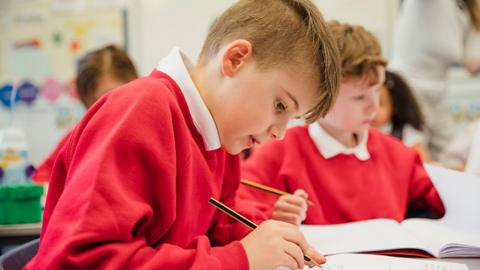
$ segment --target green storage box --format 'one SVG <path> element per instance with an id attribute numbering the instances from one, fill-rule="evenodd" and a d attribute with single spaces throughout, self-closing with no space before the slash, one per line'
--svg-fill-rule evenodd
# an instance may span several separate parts
<path id="1" fill-rule="evenodd" d="M 42 212 L 40 199 L 43 194 L 43 186 L 38 185 L 31 183 L 25 184 L 18 184 L 0 185 L 0 224 L 9 224 L 32 223 L 37 223 L 41 221 L 41 216 Z"/>

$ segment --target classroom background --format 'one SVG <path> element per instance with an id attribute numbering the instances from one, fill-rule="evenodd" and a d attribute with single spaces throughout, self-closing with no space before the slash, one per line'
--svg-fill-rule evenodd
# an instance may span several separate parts
<path id="1" fill-rule="evenodd" d="M 180 46 L 193 60 L 197 57 L 203 39 L 210 24 L 217 15 L 234 1 L 232 0 L 204 0 L 200 1 L 186 0 L 138 0 L 134 1 L 122 0 L 1 0 L 0 5 L 0 88 L 7 88 L 13 84 L 28 90 L 38 91 L 38 95 L 32 100 L 19 101 L 10 113 L 7 100 L 0 104 L 0 128 L 11 126 L 21 128 L 25 133 L 31 162 L 36 166 L 51 151 L 60 138 L 82 117 L 84 110 L 75 94 L 73 81 L 77 59 L 87 51 L 112 43 L 117 44 L 125 48 L 134 61 L 141 76 L 148 74 L 169 51 L 174 46 Z M 400 0 L 315 0 L 327 19 L 335 19 L 364 26 L 378 37 L 387 58 L 391 58 L 396 20 L 399 10 Z M 452 69 L 449 75 L 448 94 L 448 109 L 459 129 L 480 116 L 480 78 L 471 77 L 462 67 Z"/>

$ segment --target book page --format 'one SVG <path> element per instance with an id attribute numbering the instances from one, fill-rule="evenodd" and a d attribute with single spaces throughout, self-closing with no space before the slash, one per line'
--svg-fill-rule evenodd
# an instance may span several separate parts
<path id="1" fill-rule="evenodd" d="M 425 168 L 431 178 L 433 183 L 438 191 L 446 209 L 446 213 L 442 220 L 443 225 L 451 227 L 464 232 L 475 233 L 480 234 L 480 177 L 473 175 L 431 165 L 425 164 Z"/>
<path id="2" fill-rule="evenodd" d="M 343 254 L 339 255 L 327 256 L 327 263 L 321 266 L 321 268 L 317 267 L 310 268 L 310 270 L 408 270 L 468 270 L 468 267 L 464 264 L 445 262 L 441 262 L 422 259 L 414 259 L 364 254 Z M 307 267 L 303 270 L 307 270 Z"/>
<path id="3" fill-rule="evenodd" d="M 402 226 L 417 239 L 423 243 L 428 251 L 438 257 L 446 257 L 444 256 L 453 257 L 480 257 L 480 229 L 475 233 L 455 229 L 443 220 L 415 219 L 408 219 L 402 222 Z M 465 246 L 464 250 L 457 250 L 454 252 L 450 251 L 447 255 L 446 251 L 440 252 L 450 244 L 457 244 L 457 246 L 461 245 Z M 477 251 L 475 253 L 473 247 L 477 247 Z"/>
<path id="4" fill-rule="evenodd" d="M 365 252 L 386 250 L 403 249 L 418 249 L 425 250 L 423 245 L 411 235 L 403 229 L 401 225 L 394 220 L 384 219 L 369 220 L 336 225 L 303 225 L 299 228 L 304 234 L 309 244 L 311 245 L 323 255 L 329 255 L 343 253 Z"/>

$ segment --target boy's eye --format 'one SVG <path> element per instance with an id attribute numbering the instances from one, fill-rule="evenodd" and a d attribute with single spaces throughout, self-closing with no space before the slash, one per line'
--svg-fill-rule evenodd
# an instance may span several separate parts
<path id="1" fill-rule="evenodd" d="M 364 99 L 364 95 L 360 95 L 362 96 L 357 96 L 352 99 L 356 100 L 363 100 Z"/>
<path id="2" fill-rule="evenodd" d="M 278 113 L 286 111 L 286 106 L 282 101 L 278 100 L 275 103 L 275 111 Z"/>

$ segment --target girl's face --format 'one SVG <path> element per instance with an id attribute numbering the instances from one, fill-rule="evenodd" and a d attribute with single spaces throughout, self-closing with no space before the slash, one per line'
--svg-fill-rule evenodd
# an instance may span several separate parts
<path id="1" fill-rule="evenodd" d="M 319 120 L 322 125 L 328 127 L 330 131 L 335 130 L 337 134 L 344 133 L 361 133 L 370 127 L 374 118 L 377 113 L 379 105 L 379 97 L 381 88 L 384 82 L 384 66 L 379 66 L 377 70 L 379 78 L 379 82 L 374 85 L 370 85 L 369 81 L 366 77 L 358 78 L 348 78 L 342 82 L 337 99 L 332 109 L 324 119 Z"/>
<path id="2" fill-rule="evenodd" d="M 372 127 L 378 128 L 390 122 L 391 119 L 393 115 L 393 108 L 392 99 L 390 95 L 388 90 L 384 84 L 381 88 L 380 92 L 379 103 L 379 108 L 377 113 L 372 123 Z"/>

